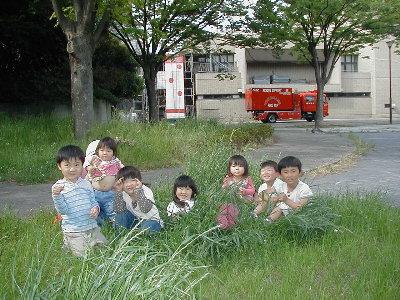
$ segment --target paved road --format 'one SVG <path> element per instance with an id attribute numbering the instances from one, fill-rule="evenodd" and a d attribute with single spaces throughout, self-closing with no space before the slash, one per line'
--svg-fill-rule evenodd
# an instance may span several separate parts
<path id="1" fill-rule="evenodd" d="M 345 190 L 354 191 L 379 191 L 386 192 L 390 203 L 395 206 L 400 207 L 400 132 L 374 132 L 372 133 L 357 133 L 363 140 L 369 143 L 375 144 L 375 148 L 366 155 L 360 159 L 356 166 L 339 174 L 334 174 L 315 179 L 312 183 L 312 188 L 320 192 L 341 192 Z"/>

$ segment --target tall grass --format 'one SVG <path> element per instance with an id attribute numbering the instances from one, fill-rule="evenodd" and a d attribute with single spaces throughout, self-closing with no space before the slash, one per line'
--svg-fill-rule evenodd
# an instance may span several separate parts
<path id="1" fill-rule="evenodd" d="M 75 299 L 110 298 L 114 299 L 137 298 L 204 298 L 208 299 L 281 298 L 351 298 L 395 299 L 399 296 L 397 279 L 400 274 L 399 240 L 400 236 L 400 210 L 385 205 L 379 195 L 369 194 L 347 194 L 340 196 L 320 196 L 315 203 L 299 212 L 270 225 L 245 217 L 246 206 L 240 206 L 242 215 L 239 225 L 227 232 L 215 228 L 215 212 L 212 200 L 199 199 L 194 211 L 175 222 L 169 221 L 165 230 L 156 236 L 146 236 L 135 230 L 113 241 L 108 248 L 95 250 L 85 259 L 73 258 L 61 250 L 61 236 L 58 226 L 50 225 L 51 215 L 42 213 L 30 220 L 20 220 L 10 215 L 0 218 L 0 259 L 3 271 L 0 283 L 3 288 L 0 297 L 29 299 L 38 298 L 46 299 L 61 298 Z M 108 231 L 108 237 L 111 241 L 115 234 Z M 221 195 L 221 200 L 225 202 L 227 195 Z"/>
<path id="2" fill-rule="evenodd" d="M 4 114 L 0 115 L 0 139 L 4 149 L 0 153 L 0 181 L 16 181 L 22 183 L 41 183 L 57 180 L 59 172 L 55 166 L 54 158 L 57 151 L 61 146 L 72 143 L 81 146 L 84 150 L 90 141 L 109 135 L 119 141 L 118 155 L 124 164 L 136 166 L 143 170 L 181 165 L 188 161 L 194 156 L 212 151 L 220 146 L 238 149 L 250 144 L 258 144 L 269 140 L 272 135 L 273 128 L 263 124 L 228 126 L 210 121 L 183 120 L 175 123 L 161 122 L 153 124 L 133 123 L 128 123 L 115 119 L 106 124 L 101 124 L 93 128 L 86 138 L 82 140 L 74 140 L 72 132 L 72 121 L 68 119 L 58 119 L 46 116 L 11 118 Z"/>

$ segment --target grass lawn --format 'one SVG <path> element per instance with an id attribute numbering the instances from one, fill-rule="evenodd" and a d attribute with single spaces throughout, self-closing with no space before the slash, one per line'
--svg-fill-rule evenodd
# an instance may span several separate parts
<path id="1" fill-rule="evenodd" d="M 182 165 L 197 153 L 206 153 L 221 146 L 228 146 L 234 151 L 247 145 L 265 143 L 271 140 L 273 130 L 271 126 L 263 124 L 246 124 L 234 126 L 227 126 L 214 122 L 186 120 L 175 123 L 162 122 L 154 124 L 126 123 L 119 120 L 114 120 L 107 124 L 99 125 L 93 129 L 84 140 L 74 140 L 72 132 L 72 119 L 58 119 L 47 116 L 11 118 L 4 114 L 0 114 L 0 139 L 3 143 L 3 148 L 0 154 L 0 181 L 15 181 L 21 183 L 38 183 L 53 182 L 58 179 L 59 173 L 55 165 L 55 156 L 59 148 L 68 144 L 76 144 L 85 150 L 90 141 L 107 136 L 111 136 L 119 142 L 118 151 L 118 156 L 125 165 L 134 165 L 143 170 Z"/>
<path id="2" fill-rule="evenodd" d="M 345 195 L 341 197 L 318 197 L 315 204 L 326 209 L 326 214 L 316 213 L 315 217 L 321 220 L 330 215 L 330 224 L 307 222 L 315 211 L 304 211 L 271 225 L 265 225 L 261 220 L 243 219 L 240 225 L 230 231 L 214 229 L 203 235 L 197 235 L 215 225 L 213 215 L 213 200 L 199 199 L 198 209 L 176 223 L 169 223 L 164 231 L 156 237 L 143 236 L 133 232 L 113 241 L 115 234 L 111 227 L 103 230 L 112 242 L 108 248 L 96 251 L 86 259 L 79 259 L 71 256 L 61 250 L 62 237 L 58 225 L 51 225 L 52 213 L 42 213 L 29 220 L 21 220 L 9 215 L 0 217 L 0 258 L 3 274 L 0 280 L 1 289 L 0 297 L 7 299 L 44 298 L 92 299 L 105 298 L 121 299 L 144 298 L 159 298 L 244 299 L 395 299 L 399 297 L 400 255 L 400 211 L 385 205 L 379 195 Z M 162 197 L 163 191 L 159 189 L 157 196 Z"/>

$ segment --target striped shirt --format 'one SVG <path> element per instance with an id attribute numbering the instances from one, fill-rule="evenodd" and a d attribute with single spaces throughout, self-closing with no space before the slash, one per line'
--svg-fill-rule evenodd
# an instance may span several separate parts
<path id="1" fill-rule="evenodd" d="M 90 210 L 95 207 L 98 207 L 91 184 L 86 180 L 79 177 L 76 182 L 72 182 L 65 179 L 58 180 L 53 186 L 52 188 L 58 185 L 63 185 L 64 188 L 59 195 L 53 198 L 56 210 L 62 215 L 62 222 L 61 227 L 64 232 L 82 232 L 97 227 L 97 223 L 95 219 L 90 216 Z"/>

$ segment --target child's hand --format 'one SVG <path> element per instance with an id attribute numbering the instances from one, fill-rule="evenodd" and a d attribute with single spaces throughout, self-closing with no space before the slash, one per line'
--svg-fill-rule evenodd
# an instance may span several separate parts
<path id="1" fill-rule="evenodd" d="M 98 206 L 91 208 L 90 213 L 90 217 L 94 219 L 97 218 L 98 215 L 100 210 Z"/>
<path id="2" fill-rule="evenodd" d="M 122 192 L 123 190 L 123 178 L 119 178 L 119 179 L 115 181 L 113 188 L 116 192 Z"/>
<path id="3" fill-rule="evenodd" d="M 101 162 L 101 160 L 97 155 L 93 155 L 92 159 L 91 160 L 91 165 L 96 166 L 94 167 L 98 167 Z"/>
<path id="4" fill-rule="evenodd" d="M 222 187 L 225 188 L 229 186 L 230 177 L 227 175 L 226 175 L 223 180 L 223 184 Z"/>
<path id="5" fill-rule="evenodd" d="M 61 192 L 64 188 L 64 185 L 62 184 L 58 184 L 54 186 L 52 190 L 52 196 L 55 197 L 59 196 Z"/>
<path id="6" fill-rule="evenodd" d="M 134 189 L 138 189 L 142 188 L 143 184 L 142 183 L 139 179 L 136 178 L 134 179 L 133 180 L 135 184 Z"/>

